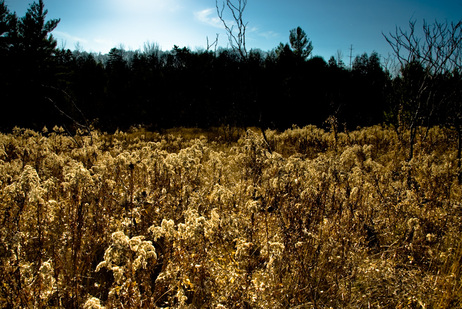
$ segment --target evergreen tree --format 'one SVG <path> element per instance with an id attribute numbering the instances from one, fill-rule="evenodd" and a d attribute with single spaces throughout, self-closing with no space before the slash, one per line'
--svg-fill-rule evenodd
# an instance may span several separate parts
<path id="1" fill-rule="evenodd" d="M 7 106 L 14 96 L 12 89 L 12 82 L 15 78 L 15 66 L 12 55 L 13 45 L 17 40 L 18 33 L 17 32 L 18 19 L 16 15 L 10 12 L 4 1 L 0 1 L 0 65 L 2 72 L 0 75 L 0 99 L 2 110 L 6 111 L 11 109 Z M 2 112 L 0 118 L 0 126 L 3 128 L 7 128 L 9 124 L 11 117 L 7 112 Z"/>
<path id="2" fill-rule="evenodd" d="M 46 21 L 47 10 L 45 10 L 43 0 L 37 2 L 32 3 L 27 11 L 25 16 L 20 19 L 19 24 L 19 55 L 24 64 L 23 68 L 31 82 L 40 85 L 49 83 L 53 75 L 53 64 L 56 51 L 57 42 L 50 33 L 57 27 L 60 20 L 56 19 Z"/>
<path id="3" fill-rule="evenodd" d="M 50 33 L 56 28 L 60 21 L 59 19 L 54 19 L 46 21 L 46 16 L 49 10 L 45 10 L 43 0 L 39 0 L 38 4 L 35 2 L 31 4 L 24 17 L 20 21 L 19 28 L 22 48 L 25 53 L 33 54 L 36 59 L 40 57 L 46 59 L 54 55 L 55 53 L 57 42 Z"/>
<path id="4" fill-rule="evenodd" d="M 3 58 L 7 54 L 11 46 L 14 41 L 14 39 L 17 35 L 17 19 L 16 15 L 11 13 L 6 5 L 3 0 L 0 3 L 0 54 Z"/>
<path id="5" fill-rule="evenodd" d="M 295 55 L 300 58 L 304 60 L 305 60 L 311 55 L 313 48 L 312 42 L 310 40 L 307 36 L 304 30 L 302 30 L 300 26 L 296 28 L 291 30 L 290 32 L 289 41 L 292 49 Z"/>
<path id="6" fill-rule="evenodd" d="M 351 85 L 354 96 L 350 102 L 346 117 L 346 121 L 356 125 L 367 126 L 382 122 L 384 118 L 385 100 L 385 92 L 389 79 L 380 62 L 379 56 L 375 51 L 369 56 L 366 52 L 359 56 L 355 57 L 352 67 L 351 76 Z"/>
<path id="7" fill-rule="evenodd" d="M 50 98 L 56 95 L 56 70 L 57 68 L 55 60 L 57 42 L 50 33 L 57 27 L 60 20 L 56 19 L 46 21 L 47 10 L 45 10 L 43 0 L 31 4 L 24 17 L 20 18 L 18 22 L 18 38 L 11 48 L 12 60 L 15 66 L 16 79 L 13 77 L 14 89 L 21 102 L 19 124 L 25 126 L 39 128 L 53 120 L 58 114 L 53 102 Z"/>

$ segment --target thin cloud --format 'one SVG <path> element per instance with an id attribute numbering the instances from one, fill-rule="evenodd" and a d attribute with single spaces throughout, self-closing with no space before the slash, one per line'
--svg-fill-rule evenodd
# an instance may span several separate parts
<path id="1" fill-rule="evenodd" d="M 254 32 L 255 33 L 259 31 L 259 28 L 254 26 L 255 27 L 250 27 L 252 28 L 246 30 L 249 32 Z"/>
<path id="2" fill-rule="evenodd" d="M 66 32 L 56 30 L 51 33 L 55 36 L 54 37 L 67 40 L 74 42 L 86 43 L 88 42 L 87 40 L 70 34 Z"/>
<path id="3" fill-rule="evenodd" d="M 194 12 L 194 15 L 195 19 L 202 23 L 209 25 L 213 27 L 222 29 L 224 28 L 222 22 L 216 15 L 216 9 L 214 8 L 208 8 L 203 10 Z"/>
<path id="4" fill-rule="evenodd" d="M 263 37 L 266 39 L 270 39 L 279 37 L 280 35 L 279 33 L 271 30 L 265 31 L 263 31 L 259 28 L 254 26 L 254 27 L 249 28 L 247 31 L 249 34 L 253 34 L 258 36 Z"/>
<path id="5" fill-rule="evenodd" d="M 259 35 L 267 39 L 276 38 L 280 36 L 280 34 L 274 31 L 265 31 L 263 32 L 258 32 L 258 36 Z"/>

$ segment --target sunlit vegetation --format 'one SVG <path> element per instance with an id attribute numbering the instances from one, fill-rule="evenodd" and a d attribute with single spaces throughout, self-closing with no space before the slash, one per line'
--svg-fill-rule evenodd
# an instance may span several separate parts
<path id="1" fill-rule="evenodd" d="M 60 20 L 48 20 L 43 0 L 33 3 L 21 19 L 0 0 L 0 62 L 4 74 L 0 74 L 0 100 L 10 112 L 0 114 L 0 235 L 0 308 L 453 308 L 462 307 L 461 265 L 462 259 L 462 108 L 460 52 L 462 23 L 423 23 L 424 39 L 414 36 L 415 23 L 410 22 L 410 32 L 400 28 L 386 38 L 401 66 L 392 74 L 377 53 L 357 55 L 348 68 L 339 55 L 326 60 L 311 55 L 313 45 L 302 28 L 291 29 L 289 42 L 267 52 L 245 49 L 245 38 L 237 34 L 234 48 L 196 51 L 176 46 L 170 51 L 161 51 L 157 45 L 147 45 L 143 53 L 114 48 L 105 56 L 60 49 L 51 34 Z M 238 1 L 236 9 L 243 10 L 247 1 Z M 217 15 L 226 25 L 222 9 Z"/>
<path id="2" fill-rule="evenodd" d="M 0 307 L 8 308 L 305 308 L 453 308 L 462 306 L 461 273 L 462 186 L 458 181 L 457 132 L 442 128 L 418 128 L 412 160 L 408 160 L 408 133 L 377 125 L 350 132 L 327 131 L 313 126 L 279 132 L 266 130 L 266 141 L 260 131 L 221 128 L 214 131 L 172 130 L 164 134 L 136 130 L 106 134 L 96 131 L 71 138 L 58 127 L 40 132 L 21 129 L 0 136 Z"/>

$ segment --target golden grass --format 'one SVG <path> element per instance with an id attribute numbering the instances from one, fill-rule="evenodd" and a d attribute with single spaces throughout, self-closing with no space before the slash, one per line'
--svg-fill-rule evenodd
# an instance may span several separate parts
<path id="1" fill-rule="evenodd" d="M 457 181 L 457 154 L 454 131 L 438 128 L 422 129 L 416 144 L 414 159 L 407 161 L 406 133 L 380 126 L 335 134 L 310 125 L 281 132 L 266 130 L 268 145 L 258 130 L 241 130 L 227 127 L 212 130 L 182 129 L 170 130 L 161 134 L 138 129 L 109 135 L 94 131 L 91 136 L 77 136 L 80 147 L 58 129 L 45 133 L 16 129 L 13 133 L 0 135 L 0 307 L 139 308 L 448 308 L 461 307 L 462 211 L 462 187 Z"/>

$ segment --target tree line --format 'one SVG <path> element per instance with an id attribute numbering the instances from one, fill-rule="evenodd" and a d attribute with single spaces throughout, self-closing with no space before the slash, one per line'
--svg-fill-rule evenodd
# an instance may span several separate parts
<path id="1" fill-rule="evenodd" d="M 454 85 L 460 85 L 460 69 L 454 68 L 450 71 L 429 73 L 439 77 L 429 80 L 426 65 L 416 57 L 402 64 L 399 74 L 393 75 L 387 71 L 376 52 L 356 56 L 350 68 L 338 58 L 332 57 L 326 62 L 323 58 L 312 55 L 313 45 L 304 31 L 299 27 L 290 31 L 289 44 L 282 43 L 273 50 L 266 52 L 256 49 L 244 53 L 238 49 L 217 49 L 193 50 L 176 46 L 170 51 L 162 51 L 156 44 L 146 44 L 143 51 L 127 51 L 122 48 L 113 48 L 107 56 L 58 48 L 52 33 L 60 20 L 46 20 L 47 11 L 42 0 L 32 3 L 23 18 L 9 11 L 4 1 L 0 1 L 0 59 L 3 70 L 0 83 L 0 93 L 3 110 L 1 124 L 3 131 L 18 126 L 40 129 L 44 126 L 65 125 L 68 129 L 93 126 L 108 131 L 142 125 L 153 130 L 179 126 L 203 128 L 222 125 L 243 126 L 256 126 L 283 129 L 294 125 L 303 126 L 309 124 L 324 125 L 327 119 L 335 119 L 336 124 L 347 129 L 387 122 L 399 125 L 404 122 L 416 125 L 447 124 L 448 110 L 453 120 L 458 106 L 453 104 L 461 96 Z M 436 83 L 448 91 L 432 92 L 431 97 L 423 97 Z M 416 93 L 425 103 L 416 108 Z M 425 78 L 425 92 L 419 81 Z M 451 100 L 446 99 L 451 90 Z M 389 36 L 390 42 L 397 36 Z"/>

